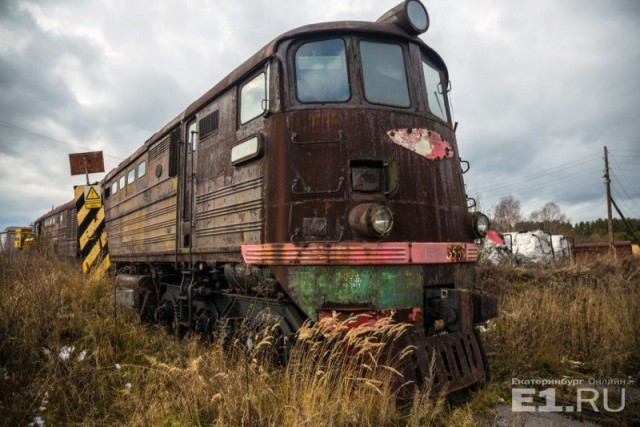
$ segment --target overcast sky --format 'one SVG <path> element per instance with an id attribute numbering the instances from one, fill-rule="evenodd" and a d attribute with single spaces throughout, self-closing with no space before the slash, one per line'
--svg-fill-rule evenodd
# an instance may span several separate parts
<path id="1" fill-rule="evenodd" d="M 82 184 L 85 178 L 69 176 L 68 153 L 103 149 L 108 171 L 183 109 L 278 34 L 309 23 L 339 20 L 374 20 L 396 4 L 397 0 L 300 0 L 170 1 L 138 2 L 129 0 L 55 1 L 0 0 L 0 230 L 10 225 L 27 225 L 51 208 L 73 199 L 73 184 Z M 508 193 L 522 201 L 524 215 L 554 200 L 573 222 L 606 216 L 603 176 L 603 145 L 611 150 L 613 194 L 626 215 L 640 218 L 640 0 L 543 0 L 427 1 L 432 27 L 422 38 L 441 55 L 449 67 L 460 155 L 472 165 L 465 178 L 469 195 L 477 197 L 486 212 Z"/>

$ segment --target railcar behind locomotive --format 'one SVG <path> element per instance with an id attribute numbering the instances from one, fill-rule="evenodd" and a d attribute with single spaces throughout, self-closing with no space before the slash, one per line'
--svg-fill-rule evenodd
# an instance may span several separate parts
<path id="1" fill-rule="evenodd" d="M 62 257 L 77 257 L 78 253 L 78 240 L 76 212 L 76 205 L 74 199 L 68 202 L 51 210 L 34 221 L 33 228 L 35 238 L 45 242 L 47 246 L 52 253 Z"/>
<path id="2" fill-rule="evenodd" d="M 412 326 L 406 342 L 415 346 L 416 380 L 429 375 L 429 355 L 435 355 L 435 387 L 456 390 L 482 379 L 486 367 L 484 352 L 474 326 L 496 315 L 496 302 L 474 289 L 475 237 L 482 237 L 488 224 L 485 215 L 469 213 L 448 95 L 451 82 L 442 58 L 418 37 L 430 26 L 427 11 L 419 1 L 407 0 L 382 16 L 377 22 L 333 22 L 305 26 L 278 36 L 167 124 L 103 179 L 106 224 L 111 260 L 118 272 L 117 283 L 123 294 L 129 291 L 142 313 L 153 313 L 156 319 L 181 327 L 208 331 L 222 320 L 274 321 L 283 335 L 294 334 L 306 319 L 345 318 L 366 312 L 372 320 L 388 316 Z"/>

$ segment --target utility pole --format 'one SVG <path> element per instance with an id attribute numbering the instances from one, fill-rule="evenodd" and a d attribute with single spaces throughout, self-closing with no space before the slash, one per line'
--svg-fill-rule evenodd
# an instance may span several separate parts
<path id="1" fill-rule="evenodd" d="M 612 214 L 611 192 L 610 187 L 610 179 L 608 157 L 608 150 L 606 145 L 604 148 L 605 173 L 604 177 L 606 186 L 607 208 L 608 214 L 608 236 L 610 252 L 615 255 L 614 241 L 613 237 Z"/>

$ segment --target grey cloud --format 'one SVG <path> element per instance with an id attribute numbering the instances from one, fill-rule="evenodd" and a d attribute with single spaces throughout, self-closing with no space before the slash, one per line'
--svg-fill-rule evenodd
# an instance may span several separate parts
<path id="1" fill-rule="evenodd" d="M 599 155 L 605 143 L 613 149 L 638 149 L 640 89 L 640 3 L 633 0 L 602 2 L 535 0 L 516 2 L 495 0 L 487 2 L 427 2 L 433 24 L 424 37 L 446 60 L 453 83 L 453 97 L 461 156 L 473 164 L 465 179 L 470 195 L 479 187 L 485 201 L 511 190 L 527 209 L 539 208 L 538 201 L 554 200 L 565 210 L 589 207 L 571 214 L 577 220 L 602 215 L 602 175 L 597 162 L 589 165 L 593 174 L 555 185 L 552 172 L 546 180 L 518 181 L 519 177 L 591 154 Z M 12 49 L 0 49 L 0 119 L 61 139 L 124 158 L 180 111 L 278 34 L 304 24 L 337 19 L 374 20 L 398 1 L 331 1 L 322 6 L 311 0 L 162 3 L 150 4 L 118 0 L 90 2 L 58 0 L 35 2 L 49 21 L 63 29 L 48 29 L 17 1 L 0 2 L 0 32 L 16 39 Z M 6 206 L 12 205 L 25 215 L 16 217 L 13 210 L 11 221 L 30 222 L 53 204 L 65 203 L 70 197 L 75 178 L 68 177 L 66 154 L 79 150 L 0 127 L 0 162 L 17 162 L 33 151 L 39 155 L 23 164 L 22 180 L 18 183 L 10 174 L 0 172 L 0 228 L 10 224 Z M 72 89 L 73 77 L 81 76 L 93 98 L 91 104 L 83 106 Z M 60 62 L 72 57 L 76 66 L 59 73 Z M 107 168 L 115 166 L 119 160 L 107 157 Z M 495 187 L 514 180 L 512 187 Z M 49 193 L 39 180 L 48 182 Z M 22 191 L 6 190 L 7 185 Z"/>
<path id="2" fill-rule="evenodd" d="M 636 136 L 640 130 L 640 124 L 635 116 L 640 108 L 640 85 L 637 78 L 640 73 L 640 15 L 637 2 L 572 2 L 500 2 L 471 6 L 467 10 L 452 8 L 455 15 L 445 33 L 454 35 L 451 39 L 438 37 L 439 51 L 447 59 L 454 86 L 454 103 L 457 119 L 461 121 L 458 136 L 462 157 L 472 162 L 472 170 L 466 178 L 470 194 L 477 186 L 498 185 L 528 173 L 555 165 L 561 171 L 562 165 L 586 154 L 599 155 L 604 144 L 618 148 L 637 148 Z M 554 173 L 550 173 L 546 182 L 533 191 L 524 183 L 513 184 L 511 190 L 524 201 L 549 198 L 567 207 L 586 200 L 603 199 L 602 173 L 597 168 L 580 180 L 568 181 L 565 187 L 553 185 Z M 467 20 L 467 14 L 477 16 L 478 24 L 458 26 L 455 19 Z M 584 211 L 583 219 L 604 214 L 602 202 L 598 210 Z M 481 197 L 499 197 L 505 188 L 496 188 L 495 192 L 483 191 Z M 443 16 L 445 6 L 437 5 Z"/>
<path id="3" fill-rule="evenodd" d="M 78 68 L 70 71 L 80 74 L 100 85 L 100 68 L 101 52 L 99 48 L 87 40 L 48 32 L 41 29 L 26 11 L 22 11 L 12 8 L 9 16 L 4 16 L 4 20 L 21 22 L 29 36 L 25 46 L 0 56 L 0 93 L 4 101 L 0 105 L 0 116 L 3 121 L 17 124 L 44 134 L 48 132 L 45 122 L 54 122 L 59 126 L 68 129 L 71 134 L 81 138 L 85 136 L 92 120 L 90 116 L 83 116 L 83 111 L 74 96 L 64 76 L 55 71 L 65 57 L 72 58 L 79 64 Z M 3 129 L 0 135 L 0 152 L 16 154 L 22 151 L 29 152 L 28 148 L 21 145 L 25 137 L 16 136 L 14 131 Z"/>

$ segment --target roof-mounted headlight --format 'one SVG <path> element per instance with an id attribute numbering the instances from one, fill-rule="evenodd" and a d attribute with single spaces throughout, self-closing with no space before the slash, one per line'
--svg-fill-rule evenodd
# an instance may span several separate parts
<path id="1" fill-rule="evenodd" d="M 352 229 L 357 233 L 365 237 L 381 238 L 386 236 L 390 233 L 393 226 L 393 215 L 391 210 L 384 205 L 372 203 L 366 203 L 355 206 L 349 213 L 349 223 Z"/>
<path id="2" fill-rule="evenodd" d="M 425 7 L 419 0 L 406 0 L 390 10 L 377 20 L 378 23 L 387 23 L 396 25 L 411 35 L 418 35 L 427 31 L 430 23 L 429 16 Z"/>
<path id="3" fill-rule="evenodd" d="M 479 212 L 475 212 L 472 216 L 472 229 L 473 233 L 476 238 L 483 238 L 488 230 L 490 225 L 489 219 L 486 215 Z"/>

